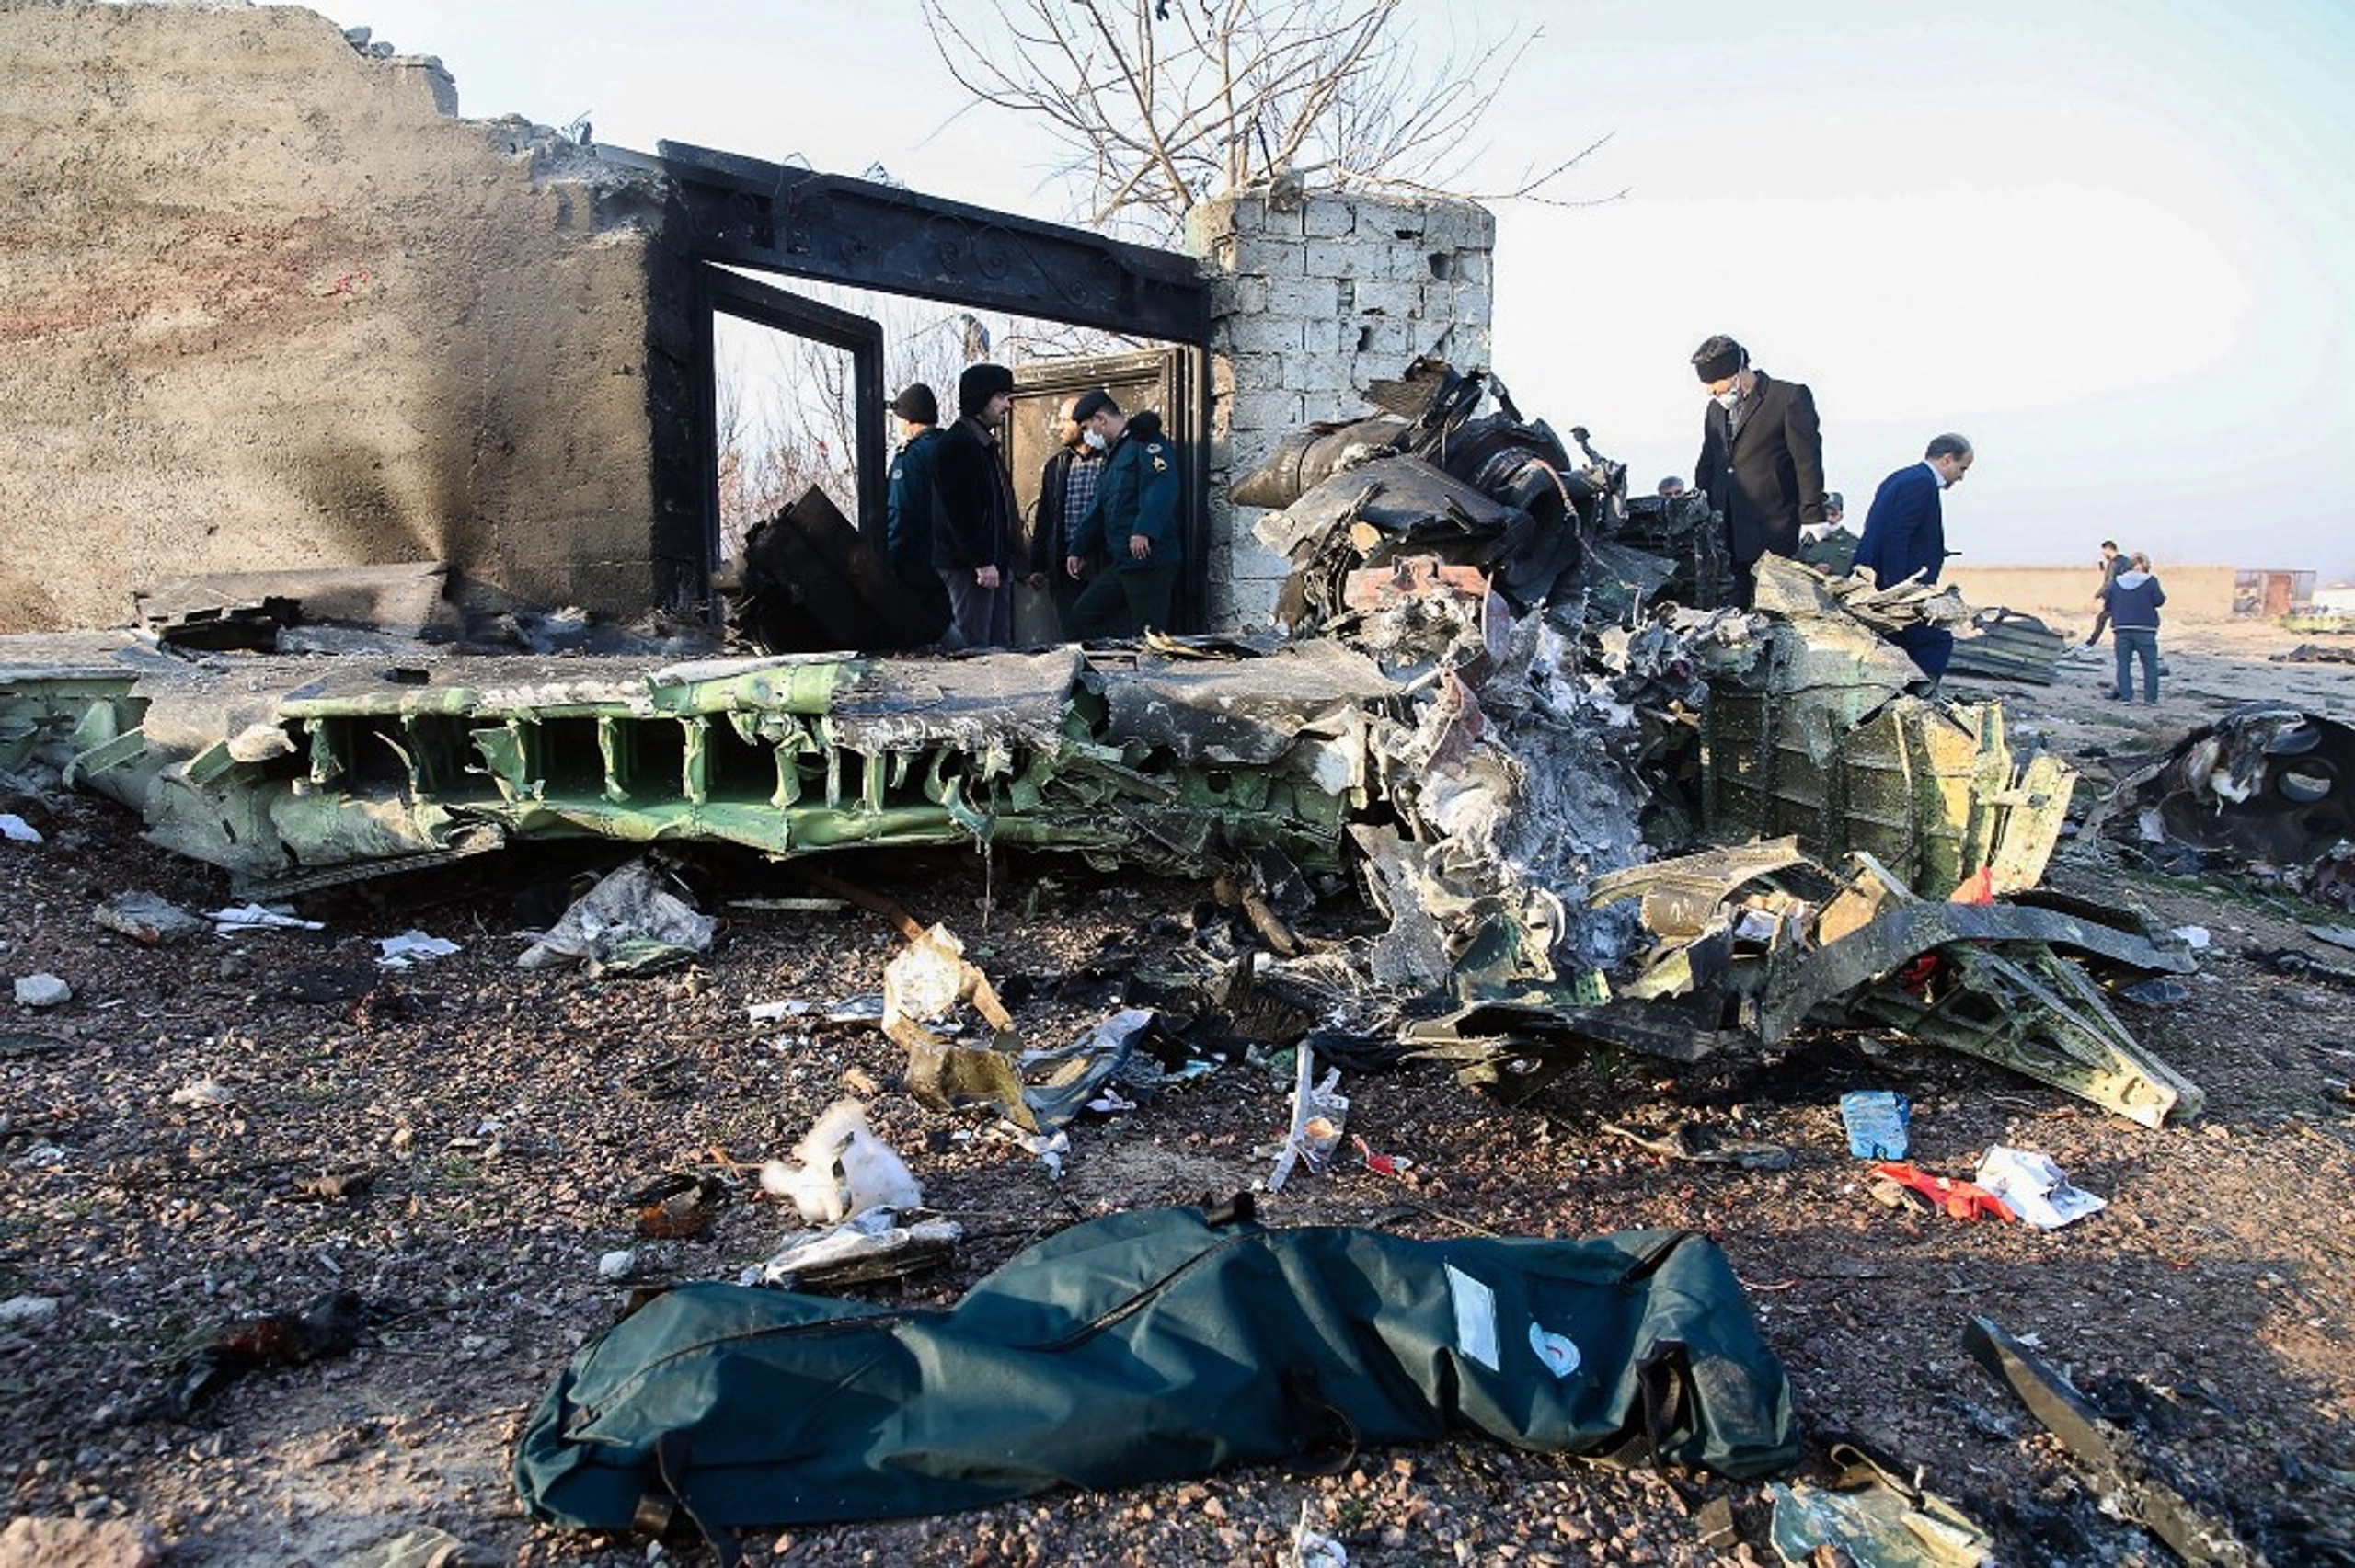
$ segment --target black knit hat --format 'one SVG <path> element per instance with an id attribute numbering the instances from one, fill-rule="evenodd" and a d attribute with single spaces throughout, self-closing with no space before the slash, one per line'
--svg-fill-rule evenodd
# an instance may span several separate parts
<path id="1" fill-rule="evenodd" d="M 1002 393 L 1011 394 L 1015 386 L 1011 372 L 1004 366 L 986 361 L 968 366 L 960 374 L 959 387 L 959 416 L 971 416 L 982 410 L 993 396 Z"/>
<path id="2" fill-rule="evenodd" d="M 939 414 L 936 397 L 932 388 L 923 382 L 911 383 L 890 404 L 890 410 L 900 418 L 914 424 L 930 426 L 938 424 Z"/>
<path id="3" fill-rule="evenodd" d="M 1699 380 L 1706 383 L 1731 377 L 1747 365 L 1749 356 L 1740 344 L 1728 336 L 1720 334 L 1710 337 L 1694 351 L 1692 361 Z"/>
<path id="4" fill-rule="evenodd" d="M 1083 423 L 1098 412 L 1109 410 L 1116 414 L 1120 412 L 1119 406 L 1108 391 L 1098 386 L 1080 395 L 1074 404 L 1072 414 L 1073 421 Z"/>

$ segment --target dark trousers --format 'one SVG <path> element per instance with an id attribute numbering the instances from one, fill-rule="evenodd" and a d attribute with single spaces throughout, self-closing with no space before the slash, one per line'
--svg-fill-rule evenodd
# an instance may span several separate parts
<path id="1" fill-rule="evenodd" d="M 1119 568 L 1098 574 L 1081 593 L 1065 623 L 1065 635 L 1076 640 L 1088 641 L 1138 635 L 1147 630 L 1167 631 L 1178 567 L 1173 566 Z"/>
<path id="2" fill-rule="evenodd" d="M 1955 644 L 1955 635 L 1946 627 L 1916 623 L 1885 635 L 1887 639 L 1903 650 L 1928 680 L 1935 682 L 1941 679 L 1950 661 Z"/>
<path id="3" fill-rule="evenodd" d="M 946 641 L 952 647 L 970 648 L 1011 647 L 1014 642 L 1012 593 L 1002 578 L 999 589 L 984 589 L 976 582 L 972 570 L 942 568 L 939 575 L 948 590 L 952 612 L 951 635 Z"/>
<path id="4" fill-rule="evenodd" d="M 2116 696 L 2121 700 L 2132 700 L 2131 661 L 2139 658 L 2142 668 L 2143 700 L 2154 704 L 2158 701 L 2157 629 L 2114 627 L 2116 656 Z"/>

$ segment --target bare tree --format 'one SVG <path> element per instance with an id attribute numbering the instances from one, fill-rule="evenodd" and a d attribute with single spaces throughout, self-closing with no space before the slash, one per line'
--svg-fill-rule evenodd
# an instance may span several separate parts
<path id="1" fill-rule="evenodd" d="M 1534 27 L 1493 40 L 1455 41 L 1437 61 L 1421 60 L 1401 17 L 1401 0 L 996 0 L 982 7 L 922 0 L 928 29 L 948 71 L 981 103 L 1026 114 L 1043 123 L 1063 154 L 1059 171 L 1085 189 L 1091 224 L 1174 235 L 1197 201 L 1223 190 L 1269 179 L 1442 191 L 1459 186 L 1480 152 L 1476 132 L 1510 74 L 1543 30 Z M 1453 189 L 1476 200 L 1552 200 L 1546 189 L 1601 143 L 1524 172 L 1499 190 Z"/>
<path id="2" fill-rule="evenodd" d="M 715 408 L 723 556 L 734 559 L 749 529 L 817 485 L 846 515 L 857 515 L 856 431 L 854 372 L 850 354 L 805 337 L 729 322 L 720 331 L 715 365 Z M 945 419 L 955 418 L 958 378 L 966 364 L 1013 349 L 1017 358 L 1028 340 L 1018 324 L 921 301 L 877 295 L 821 283 L 803 283 L 801 292 L 839 308 L 874 316 L 884 331 L 886 397 L 913 382 L 923 381 L 936 389 Z"/>

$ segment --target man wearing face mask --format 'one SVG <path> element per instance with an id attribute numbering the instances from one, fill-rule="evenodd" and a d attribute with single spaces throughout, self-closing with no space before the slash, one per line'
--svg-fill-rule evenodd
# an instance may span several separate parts
<path id="1" fill-rule="evenodd" d="M 1109 444 L 1106 432 L 1097 427 L 1097 416 L 1108 411 L 1117 418 L 1119 407 L 1107 391 L 1096 387 L 1067 402 L 1062 412 L 1062 444 L 1043 464 L 1033 519 L 1033 560 L 1051 565 L 1050 591 L 1061 624 L 1069 631 L 1074 603 L 1086 581 L 1103 568 L 1101 556 L 1084 561 L 1082 573 L 1074 577 L 1064 567 L 1073 554 L 1071 537 L 1074 527 L 1086 512 L 1097 488 L 1104 469 Z"/>
<path id="2" fill-rule="evenodd" d="M 1710 396 L 1694 481 L 1720 519 L 1735 572 L 1736 602 L 1746 608 L 1752 602 L 1754 564 L 1762 555 L 1797 555 L 1802 526 L 1824 522 L 1824 485 L 1820 427 L 1811 392 L 1801 383 L 1778 381 L 1751 367 L 1748 351 L 1731 338 L 1719 334 L 1707 338 L 1691 357 L 1694 371 Z"/>
<path id="3" fill-rule="evenodd" d="M 1970 442 L 1959 434 L 1943 433 L 1930 440 L 1923 461 L 1890 475 L 1876 490 L 1852 567 L 1872 571 L 1877 589 L 1889 589 L 1912 580 L 1936 584 L 1947 555 L 1943 529 L 1942 494 L 1962 480 L 1976 458 Z M 1944 627 L 1917 623 L 1883 635 L 1910 656 L 1935 689 L 1951 658 L 1955 636 Z"/>
<path id="4" fill-rule="evenodd" d="M 1067 630 L 1074 638 L 1087 640 L 1168 629 L 1178 573 L 1183 561 L 1181 485 L 1175 449 L 1165 437 L 1158 413 L 1145 409 L 1124 422 L 1109 397 L 1088 418 L 1087 426 L 1112 441 L 1111 452 L 1092 503 L 1073 525 L 1064 572 L 1075 581 L 1091 555 L 1108 560 L 1111 569 L 1100 572 L 1076 600 Z"/>

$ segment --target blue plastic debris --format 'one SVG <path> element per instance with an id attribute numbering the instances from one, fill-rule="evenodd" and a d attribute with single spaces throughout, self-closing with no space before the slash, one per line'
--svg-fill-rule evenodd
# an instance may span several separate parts
<path id="1" fill-rule="evenodd" d="M 1889 1090 L 1859 1091 L 1845 1093 L 1840 1099 L 1840 1110 L 1852 1155 L 1857 1159 L 1902 1160 L 1907 1156 L 1911 1105 L 1905 1097 Z"/>

